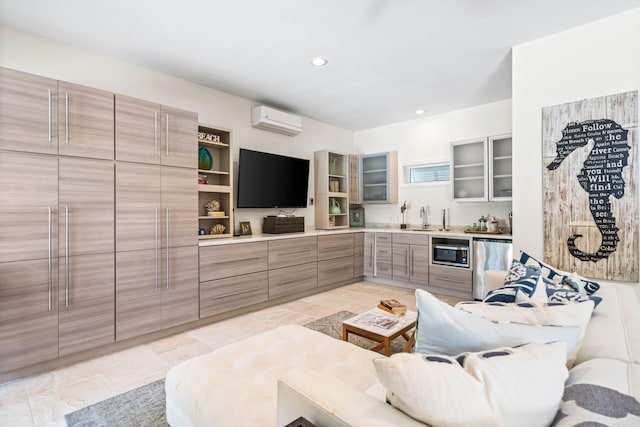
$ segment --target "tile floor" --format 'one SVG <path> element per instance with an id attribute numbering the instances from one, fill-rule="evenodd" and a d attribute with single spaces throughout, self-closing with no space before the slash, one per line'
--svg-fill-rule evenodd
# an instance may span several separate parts
<path id="1" fill-rule="evenodd" d="M 32 377 L 28 377 L 0 385 L 0 426 L 22 427 L 65 426 L 64 414 L 165 377 L 167 371 L 180 362 L 249 336 L 286 324 L 303 324 L 342 310 L 362 312 L 374 307 L 382 298 L 397 298 L 415 310 L 414 290 L 364 282 L 353 284 L 209 325 L 135 347 Z M 439 296 L 445 301 L 452 304 L 459 299 L 443 296 Z"/>

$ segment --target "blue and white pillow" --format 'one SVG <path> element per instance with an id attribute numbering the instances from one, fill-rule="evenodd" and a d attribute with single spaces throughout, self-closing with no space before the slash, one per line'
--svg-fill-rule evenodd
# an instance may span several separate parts
<path id="1" fill-rule="evenodd" d="M 597 291 L 601 286 L 596 282 L 585 278 L 575 273 L 569 273 L 555 268 L 531 256 L 522 250 L 521 252 L 520 262 L 524 264 L 524 265 L 536 267 L 540 269 L 543 277 L 551 280 L 552 282 L 585 294 L 591 295 Z"/>
<path id="2" fill-rule="evenodd" d="M 546 288 L 549 304 L 556 303 L 560 304 L 571 303 L 577 303 L 592 300 L 596 307 L 602 300 L 602 298 L 594 295 L 587 295 L 583 293 L 569 289 L 565 286 L 557 284 L 546 278 L 543 278 Z"/>
<path id="3" fill-rule="evenodd" d="M 499 302 L 514 303 L 518 298 L 518 292 L 527 298 L 531 298 L 535 292 L 540 275 L 540 269 L 538 268 L 525 265 L 519 261 L 514 259 L 505 279 L 504 285 L 500 288 L 490 291 L 482 302 Z"/>

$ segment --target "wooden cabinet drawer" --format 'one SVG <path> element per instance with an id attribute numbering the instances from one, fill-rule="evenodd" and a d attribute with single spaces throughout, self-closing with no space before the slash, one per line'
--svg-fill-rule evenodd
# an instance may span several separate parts
<path id="1" fill-rule="evenodd" d="M 343 234 L 324 236 L 318 236 L 318 261 L 346 257 L 354 256 L 354 237 L 352 233 L 347 234 Z"/>
<path id="2" fill-rule="evenodd" d="M 472 291 L 472 270 L 467 269 L 434 265 L 429 265 L 429 285 L 446 288 L 459 291 L 471 293 Z"/>
<path id="3" fill-rule="evenodd" d="M 303 238 L 297 238 L 269 241 L 269 254 L 268 263 L 269 269 L 274 269 L 313 262 L 317 262 L 318 246 L 316 237 L 307 237 Z"/>
<path id="4" fill-rule="evenodd" d="M 200 283 L 200 317 L 202 318 L 265 301 L 268 299 L 268 274 L 265 270 L 264 272 L 255 273 Z"/>
<path id="5" fill-rule="evenodd" d="M 381 278 L 392 279 L 392 262 L 390 258 L 388 259 L 376 259 L 376 271 L 375 276 Z"/>
<path id="6" fill-rule="evenodd" d="M 392 240 L 393 244 L 402 244 L 423 245 L 428 246 L 429 242 L 429 235 L 425 233 L 426 234 L 404 233 L 393 233 Z"/>
<path id="7" fill-rule="evenodd" d="M 213 246 L 200 247 L 199 254 L 200 282 L 203 282 L 267 270 L 268 264 L 268 242 L 253 242 L 251 243 L 243 243 Z"/>
<path id="8" fill-rule="evenodd" d="M 389 263 L 392 259 L 392 244 L 390 243 L 376 243 L 376 262 L 381 261 L 379 260 L 389 261 Z"/>
<path id="9" fill-rule="evenodd" d="M 352 255 L 348 257 L 346 257 L 335 259 L 322 261 L 318 262 L 318 286 L 323 286 L 332 284 L 351 279 L 353 278 L 353 266 L 354 260 Z"/>
<path id="10" fill-rule="evenodd" d="M 376 232 L 375 235 L 375 241 L 376 245 L 381 244 L 391 244 L 392 242 L 392 233 L 384 232 Z"/>
<path id="11" fill-rule="evenodd" d="M 317 262 L 315 262 L 277 269 L 269 271 L 269 299 L 273 299 L 292 294 L 305 291 L 317 287 L 318 281 Z"/>

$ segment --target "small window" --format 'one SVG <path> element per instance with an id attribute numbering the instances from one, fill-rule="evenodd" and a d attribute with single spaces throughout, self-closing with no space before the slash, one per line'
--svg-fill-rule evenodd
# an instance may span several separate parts
<path id="1" fill-rule="evenodd" d="M 450 169 L 449 164 L 438 164 L 436 165 L 427 165 L 411 166 L 407 167 L 408 171 L 408 183 L 421 183 L 442 182 L 446 182 L 450 181 Z"/>

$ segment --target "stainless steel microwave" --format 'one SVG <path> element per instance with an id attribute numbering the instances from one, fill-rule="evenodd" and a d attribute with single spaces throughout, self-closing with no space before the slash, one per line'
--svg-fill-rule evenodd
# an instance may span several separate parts
<path id="1" fill-rule="evenodd" d="M 469 268 L 470 263 L 469 252 L 469 244 L 441 243 L 435 242 L 432 246 L 432 264 L 435 264 Z"/>

